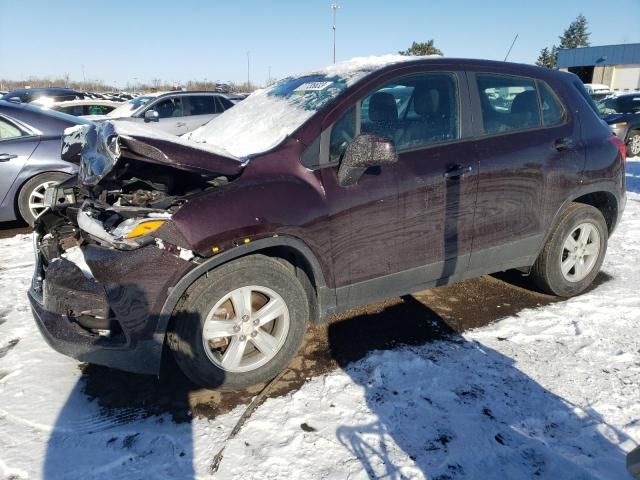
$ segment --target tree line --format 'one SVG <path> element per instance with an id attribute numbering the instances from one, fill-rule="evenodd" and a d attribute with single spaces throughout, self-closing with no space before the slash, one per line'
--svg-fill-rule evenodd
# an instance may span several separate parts
<path id="1" fill-rule="evenodd" d="M 101 92 L 114 91 L 145 92 L 174 90 L 180 88 L 191 90 L 224 91 L 233 92 L 251 92 L 257 87 L 253 84 L 202 80 L 192 80 L 179 84 L 156 78 L 148 82 L 127 83 L 124 88 L 118 88 L 100 80 L 78 81 L 70 80 L 69 75 L 61 77 L 30 77 L 25 80 L 0 79 L 0 90 L 10 90 L 27 86 L 34 88 L 39 87 L 62 86 L 84 91 Z M 536 61 L 536 65 L 556 69 L 558 50 L 590 46 L 588 24 L 586 17 L 580 13 L 559 38 L 560 42 L 549 47 L 542 48 Z M 405 50 L 397 52 L 401 55 L 410 56 L 444 55 L 443 51 L 435 45 L 435 39 L 430 39 L 425 42 L 412 42 L 411 46 Z"/>
<path id="2" fill-rule="evenodd" d="M 89 92 L 113 92 L 117 91 L 136 92 L 144 92 L 167 91 L 184 88 L 188 90 L 196 90 L 234 92 L 251 92 L 257 88 L 254 84 L 227 82 L 200 80 L 192 80 L 182 83 L 175 83 L 160 79 L 153 79 L 149 82 L 127 82 L 122 88 L 99 80 L 76 81 L 71 79 L 67 75 L 58 77 L 29 77 L 24 80 L 0 79 L 0 90 L 11 90 L 23 88 L 27 86 L 32 88 L 49 87 L 66 87 Z"/>

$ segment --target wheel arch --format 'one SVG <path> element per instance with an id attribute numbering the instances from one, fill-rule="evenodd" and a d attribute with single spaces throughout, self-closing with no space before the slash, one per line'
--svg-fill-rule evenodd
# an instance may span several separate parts
<path id="1" fill-rule="evenodd" d="M 19 178 L 19 182 L 14 191 L 13 200 L 13 206 L 16 219 L 22 219 L 22 216 L 19 210 L 19 197 L 23 189 L 27 183 L 33 179 L 46 174 L 63 174 L 69 177 L 73 176 L 74 174 L 64 170 L 48 169 L 46 170 L 33 172 L 33 174 L 29 175 L 25 175 L 21 178 Z"/>
<path id="2" fill-rule="evenodd" d="M 557 226 L 562 213 L 571 203 L 581 203 L 593 206 L 599 210 L 603 215 L 609 231 L 609 236 L 613 233 L 619 221 L 621 210 L 624 206 L 622 199 L 609 184 L 594 184 L 586 188 L 580 189 L 568 197 L 556 211 L 550 223 L 551 226 L 546 233 L 543 240 L 538 249 L 538 255 Z"/>
<path id="3" fill-rule="evenodd" d="M 221 266 L 239 258 L 255 254 L 259 254 L 282 259 L 290 264 L 303 286 L 310 296 L 311 318 L 311 323 L 320 323 L 335 307 L 335 296 L 327 285 L 325 274 L 315 253 L 301 239 L 285 236 L 280 236 L 256 240 L 248 244 L 242 245 L 208 259 L 191 270 L 171 289 L 160 312 L 154 335 L 156 341 L 164 343 L 164 338 L 175 309 L 183 295 L 195 281 Z"/>

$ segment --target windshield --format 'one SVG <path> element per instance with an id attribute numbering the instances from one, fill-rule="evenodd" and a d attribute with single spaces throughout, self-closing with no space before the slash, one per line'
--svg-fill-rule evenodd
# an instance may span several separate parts
<path id="1" fill-rule="evenodd" d="M 597 103 L 598 110 L 602 115 L 621 114 L 629 114 L 640 113 L 640 95 L 624 95 L 626 96 L 613 97 L 609 97 L 602 100 Z"/>
<path id="2" fill-rule="evenodd" d="M 253 155 L 270 150 L 278 145 L 299 128 L 310 118 L 331 104 L 349 87 L 374 70 L 384 65 L 413 59 L 409 57 L 388 55 L 380 57 L 361 57 L 327 67 L 321 71 L 288 77 L 265 89 L 257 91 L 205 125 L 184 136 L 187 140 L 214 145 L 239 158 Z"/>
<path id="3" fill-rule="evenodd" d="M 336 99 L 347 87 L 346 79 L 333 75 L 314 74 L 298 77 L 288 77 L 268 89 L 255 92 L 250 96 L 204 126 L 185 137 L 191 140 L 219 145 L 237 158 L 268 150 L 276 146 L 312 116 Z"/>
<path id="4" fill-rule="evenodd" d="M 133 113 L 143 106 L 145 105 L 155 98 L 155 96 L 140 96 L 126 102 L 113 110 L 106 115 L 113 118 L 122 117 L 128 117 L 133 115 Z"/>

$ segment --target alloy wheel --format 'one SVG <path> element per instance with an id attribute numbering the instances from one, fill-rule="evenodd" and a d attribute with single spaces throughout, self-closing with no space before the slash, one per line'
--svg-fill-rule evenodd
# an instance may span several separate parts
<path id="1" fill-rule="evenodd" d="M 28 199 L 28 205 L 29 211 L 35 219 L 36 219 L 46 211 L 47 211 L 48 207 L 46 207 L 44 203 L 45 193 L 46 189 L 51 186 L 55 185 L 59 182 L 53 181 L 46 181 L 36 186 L 30 193 Z"/>
<path id="2" fill-rule="evenodd" d="M 629 149 L 632 155 L 635 156 L 639 156 L 640 154 L 640 134 L 634 134 L 629 140 Z"/>
<path id="3" fill-rule="evenodd" d="M 574 282 L 578 282 L 587 277 L 592 270 L 599 257 L 601 244 L 599 231 L 594 224 L 585 222 L 575 227 L 567 237 L 564 243 L 560 259 L 562 274 L 567 281 Z"/>
<path id="4" fill-rule="evenodd" d="M 257 369 L 271 360 L 278 352 L 285 342 L 290 326 L 289 310 L 283 298 L 276 292 L 266 287 L 253 285 L 238 288 L 225 295 L 208 314 L 203 325 L 202 339 L 205 351 L 210 361 L 223 370 L 231 372 L 245 372 Z"/>

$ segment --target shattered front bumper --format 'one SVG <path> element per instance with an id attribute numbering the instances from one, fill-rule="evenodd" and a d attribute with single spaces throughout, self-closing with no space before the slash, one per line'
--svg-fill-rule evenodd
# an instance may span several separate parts
<path id="1" fill-rule="evenodd" d="M 194 265 L 171 252 L 151 244 L 138 249 L 125 251 L 93 245 L 81 247 L 84 260 L 90 271 L 83 272 L 77 263 L 63 258 L 57 258 L 46 265 L 40 252 L 39 237 L 34 232 L 34 245 L 36 264 L 29 297 L 36 322 L 43 336 L 54 350 L 83 362 L 97 364 L 135 373 L 157 374 L 160 366 L 165 331 L 158 328 L 160 312 L 170 290 Z"/>

